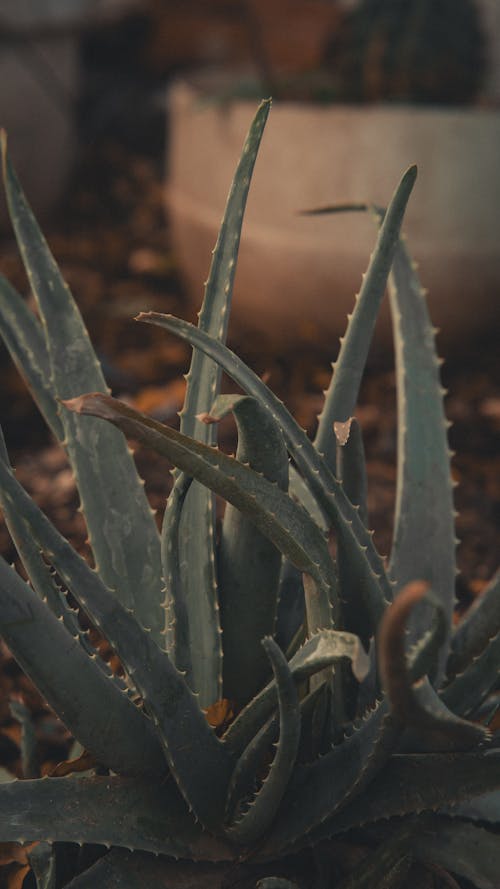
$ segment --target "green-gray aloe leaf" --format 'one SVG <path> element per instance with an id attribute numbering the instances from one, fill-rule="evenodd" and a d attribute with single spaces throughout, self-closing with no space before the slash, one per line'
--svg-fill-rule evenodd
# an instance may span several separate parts
<path id="1" fill-rule="evenodd" d="M 179 541 L 183 594 L 186 602 L 192 643 L 192 661 L 187 680 L 199 694 L 202 706 L 208 706 L 221 697 L 222 659 L 221 642 L 217 606 L 217 592 L 214 555 L 215 540 L 213 495 L 206 488 L 195 483 L 189 491 L 183 508 Z M 252 172 L 270 107 L 270 101 L 264 101 L 260 106 L 250 128 L 232 184 L 212 260 L 203 303 L 199 317 L 199 327 L 221 341 L 225 341 L 243 218 Z M 181 432 L 207 444 L 215 444 L 215 428 L 206 426 L 198 419 L 198 415 L 212 405 L 218 393 L 220 384 L 220 369 L 210 358 L 195 349 L 188 374 L 186 397 L 181 416 Z M 96 388 L 87 386 L 86 391 Z"/>
<path id="2" fill-rule="evenodd" d="M 352 504 L 357 508 L 362 522 L 368 527 L 367 502 L 367 483 L 366 466 L 362 434 L 357 420 L 353 417 L 348 419 L 347 440 L 343 443 L 337 442 L 337 459 L 336 474 Z M 337 536 L 337 566 L 342 607 L 343 626 L 361 636 L 365 643 L 369 642 L 372 627 L 365 619 L 363 605 L 359 598 L 359 593 L 356 568 L 352 564 L 344 544 L 344 535 L 340 532 Z"/>
<path id="3" fill-rule="evenodd" d="M 215 829 L 223 819 L 226 790 L 234 764 L 233 759 L 208 724 L 195 696 L 166 653 L 158 647 L 151 635 L 140 626 L 132 613 L 124 608 L 104 584 L 98 573 L 93 571 L 51 524 L 0 460 L 0 484 L 5 491 L 3 496 L 12 500 L 24 517 L 30 532 L 63 581 L 96 626 L 110 642 L 143 699 L 156 728 L 172 773 L 188 803 L 202 823 L 210 829 Z M 102 710 L 103 715 L 109 720 L 109 710 Z"/>
<path id="4" fill-rule="evenodd" d="M 471 799 L 467 802 L 445 810 L 447 814 L 454 816 L 500 825 L 500 790 L 496 790 Z"/>
<path id="5" fill-rule="evenodd" d="M 60 618 L 71 635 L 79 638 L 82 645 L 91 653 L 91 647 L 79 625 L 77 613 L 69 607 L 66 599 L 44 561 L 39 549 L 31 536 L 26 534 L 26 526 L 19 512 L 9 502 L 5 501 L 0 490 L 0 501 L 7 527 L 32 585 L 41 599 L 45 601 L 53 613 Z M 0 458 L 9 469 L 11 469 L 2 429 L 0 427 Z"/>
<path id="6" fill-rule="evenodd" d="M 348 424 L 346 440 L 338 441 L 337 453 L 336 474 L 338 478 L 342 483 L 345 492 L 351 503 L 358 508 L 363 522 L 367 525 L 368 518 L 367 503 L 367 486 L 366 461 L 362 435 L 359 423 L 355 417 L 350 417 L 344 426 Z"/>
<path id="7" fill-rule="evenodd" d="M 326 533 L 329 530 L 331 523 L 327 515 L 319 506 L 315 497 L 302 477 L 291 464 L 289 478 L 289 490 L 291 495 L 300 503 L 305 507 L 313 519 Z"/>
<path id="8" fill-rule="evenodd" d="M 485 648 L 469 663 L 465 670 L 454 677 L 449 684 L 445 685 L 439 692 L 441 699 L 450 709 L 463 716 L 475 715 L 493 688 L 497 685 L 500 671 L 500 631 L 487 643 Z"/>
<path id="9" fill-rule="evenodd" d="M 133 608 L 142 624 L 151 628 L 158 641 L 165 627 L 165 614 L 160 602 L 161 580 L 160 541 L 154 517 L 126 443 L 117 431 L 106 427 L 89 418 L 79 418 L 65 411 L 60 416 L 65 436 L 64 440 L 75 474 L 96 564 L 105 583 L 113 589 L 126 607 Z M 107 392 L 106 384 L 79 311 L 31 211 L 8 158 L 5 136 L 2 141 L 4 178 L 9 211 L 22 257 L 39 310 L 50 366 L 50 390 L 55 400 L 72 397 L 90 389 Z"/>
<path id="10" fill-rule="evenodd" d="M 31 589 L 4 560 L 0 558 L 0 633 L 19 664 L 71 732 L 98 761 L 118 772 L 129 774 L 161 774 L 166 771 L 164 757 L 151 723 L 146 717 L 86 653 L 76 638 L 71 636 L 60 621 L 52 614 Z"/>
<path id="11" fill-rule="evenodd" d="M 497 751 L 488 753 L 395 754 L 369 785 L 369 792 L 353 799 L 340 811 L 310 835 L 311 842 L 315 842 L 356 827 L 398 816 L 410 815 L 439 810 L 445 805 L 464 802 L 488 790 L 500 787 L 500 755 Z"/>
<path id="12" fill-rule="evenodd" d="M 400 242 L 397 248 L 389 281 L 389 292 L 394 331 L 398 408 L 398 465 L 395 524 L 390 564 L 390 571 L 400 588 L 407 583 L 418 579 L 428 581 L 440 602 L 451 628 L 454 603 L 456 567 L 455 552 L 454 512 L 447 429 L 443 405 L 443 391 L 439 376 L 439 360 L 436 353 L 433 330 L 428 313 L 425 296 L 404 243 Z M 415 614 L 410 630 L 410 639 L 419 639 L 427 628 L 425 613 Z M 449 650 L 449 632 L 443 641 L 436 681 L 443 677 Z"/>
<path id="13" fill-rule="evenodd" d="M 282 877 L 267 877 L 258 881 L 256 885 L 256 889 L 299 889 L 296 883 L 292 882 L 292 881 Z"/>
<path id="14" fill-rule="evenodd" d="M 274 635 L 282 557 L 279 551 L 242 512 L 228 503 L 224 515 L 218 552 L 218 577 L 223 649 L 223 696 L 244 705 L 259 691 L 269 674 L 269 664 L 261 644 L 263 637 Z M 244 395 L 221 395 L 210 409 L 210 419 L 219 420 L 232 410 L 239 433 L 236 460 L 247 465 L 284 491 L 288 489 L 288 455 L 279 426 L 257 400 Z"/>
<path id="15" fill-rule="evenodd" d="M 419 819 L 404 819 L 402 824 L 378 846 L 376 850 L 367 854 L 363 861 L 339 883 L 337 889 L 371 889 L 375 887 L 379 889 L 395 889 L 408 884 L 401 881 L 406 877 L 413 862 L 412 855 L 412 844 L 415 833 L 420 827 Z"/>
<path id="16" fill-rule="evenodd" d="M 472 606 L 458 625 L 451 639 L 451 648 L 447 666 L 447 675 L 451 677 L 463 671 L 473 659 L 477 657 L 487 646 L 491 639 L 500 632 L 500 570 L 499 570 Z"/>
<path id="17" fill-rule="evenodd" d="M 0 503 L 8 529 L 31 583 L 41 600 L 45 602 L 53 613 L 63 624 L 73 638 L 78 640 L 83 648 L 105 674 L 110 677 L 113 683 L 127 693 L 131 693 L 125 682 L 113 674 L 107 663 L 96 655 L 95 650 L 89 641 L 88 634 L 82 630 L 78 617 L 78 612 L 69 605 L 64 591 L 60 589 L 53 572 L 46 563 L 35 540 L 26 531 L 26 525 L 20 513 L 14 505 L 3 497 L 3 493 L 0 488 Z M 0 458 L 8 469 L 12 470 L 9 460 L 1 427 L 0 428 Z"/>
<path id="18" fill-rule="evenodd" d="M 323 602 L 324 628 L 332 627 L 330 601 L 335 582 L 333 565 L 325 538 L 303 508 L 293 502 L 280 488 L 238 461 L 207 445 L 190 438 L 139 413 L 116 399 L 97 393 L 91 393 L 66 402 L 66 406 L 75 411 L 87 412 L 116 424 L 127 434 L 166 457 L 176 466 L 208 487 L 246 514 L 289 560 L 303 571 L 311 575 L 318 587 L 318 599 Z"/>
<path id="19" fill-rule="evenodd" d="M 440 865 L 453 873 L 470 881 L 478 889 L 497 889 L 498 885 L 500 865 L 500 844 L 498 835 L 473 824 L 469 824 L 459 820 L 437 817 L 415 834 L 412 852 L 418 859 Z"/>
<path id="20" fill-rule="evenodd" d="M 180 559 L 180 531 L 182 512 L 186 497 L 193 481 L 192 477 L 181 474 L 176 479 L 168 497 L 162 525 L 161 535 L 162 561 L 164 572 L 166 604 L 168 609 L 166 634 L 167 650 L 179 670 L 184 672 L 189 676 L 192 672 L 192 650 L 190 634 L 190 622 L 186 599 L 183 593 Z"/>
<path id="21" fill-rule="evenodd" d="M 378 638 L 378 652 L 381 677 L 389 698 L 394 718 L 414 730 L 417 741 L 421 737 L 427 749 L 439 750 L 446 749 L 468 749 L 487 739 L 489 733 L 483 726 L 461 719 L 448 709 L 429 683 L 427 679 L 415 674 L 421 663 L 421 658 L 415 661 L 411 670 L 408 664 L 405 646 L 406 626 L 413 609 L 425 600 L 442 616 L 437 628 L 437 640 L 441 641 L 446 631 L 446 617 L 440 601 L 428 588 L 426 583 L 414 581 L 406 586 L 387 610 L 381 623 Z M 427 646 L 436 652 L 436 644 L 428 638 Z"/>
<path id="22" fill-rule="evenodd" d="M 163 782 L 115 776 L 83 778 L 70 777 L 64 778 L 46 778 L 33 781 L 16 781 L 0 786 L 0 818 L 3 842 L 46 840 L 50 842 L 94 843 L 110 846 L 119 846 L 194 860 L 225 860 L 233 855 L 226 844 L 206 834 L 189 812 L 173 781 L 167 777 Z"/>
<path id="23" fill-rule="evenodd" d="M 270 412 L 281 428 L 290 454 L 314 495 L 321 510 L 328 515 L 337 532 L 344 534 L 344 544 L 348 558 L 356 565 L 361 599 L 374 631 L 388 603 L 392 598 L 392 589 L 381 558 L 374 546 L 372 538 L 339 483 L 329 471 L 324 461 L 308 438 L 282 403 L 268 388 L 235 354 L 214 339 L 187 322 L 169 315 L 149 312 L 139 314 L 138 320 L 161 326 L 205 352 L 219 362 L 228 375 L 248 393 L 258 399 Z"/>
<path id="24" fill-rule="evenodd" d="M 228 824 L 234 820 L 235 812 L 247 805 L 255 794 L 264 770 L 268 768 L 270 751 L 278 739 L 280 718 L 279 711 L 275 710 L 268 720 L 263 724 L 261 728 L 257 729 L 240 755 L 231 778 L 226 805 L 226 820 Z M 302 697 L 299 704 L 300 708 L 301 731 L 297 757 L 298 761 L 302 752 L 306 754 L 310 747 L 310 733 L 312 714 L 319 696 L 324 692 L 325 682 L 312 692 Z"/>
<path id="25" fill-rule="evenodd" d="M 350 659 L 354 676 L 361 682 L 366 675 L 369 667 L 369 659 L 359 639 L 353 634 L 331 630 L 323 630 L 306 641 L 289 662 L 289 667 L 297 685 L 314 675 L 330 667 L 341 658 Z M 240 754 L 275 709 L 277 702 L 277 687 L 274 679 L 244 708 L 226 732 L 225 739 L 231 749 Z"/>
<path id="26" fill-rule="evenodd" d="M 341 346 L 322 413 L 319 418 L 319 424 L 314 444 L 320 453 L 324 454 L 331 470 L 335 471 L 336 461 L 335 457 L 336 445 L 332 424 L 337 421 L 343 422 L 353 415 L 359 392 L 359 388 L 381 303 L 384 294 L 408 200 L 417 176 L 417 166 L 412 166 L 404 174 L 393 196 L 378 235 L 378 239 L 352 313 L 345 335 L 341 341 Z"/>
<path id="27" fill-rule="evenodd" d="M 242 844 L 251 845 L 268 830 L 275 817 L 294 768 L 300 739 L 300 712 L 298 696 L 292 674 L 285 658 L 278 646 L 271 638 L 265 638 L 262 643 L 271 662 L 276 683 L 279 709 L 279 738 L 275 756 L 268 774 L 248 808 L 239 813 L 228 829 L 228 836 Z"/>
<path id="28" fill-rule="evenodd" d="M 50 360 L 47 349 L 44 331 L 41 324 L 24 300 L 4 277 L 0 275 L 0 334 L 19 372 L 27 384 L 37 405 L 56 438 L 61 442 L 64 437 L 64 431 L 50 379 Z"/>
<path id="29" fill-rule="evenodd" d="M 65 889 L 94 889 L 99 886 L 108 889 L 143 889 L 147 886 L 156 889 L 201 889 L 220 889 L 225 877 L 234 865 L 228 863 L 218 864 L 209 862 L 177 861 L 145 852 L 132 851 L 115 847 L 93 865 L 66 885 Z"/>
<path id="30" fill-rule="evenodd" d="M 290 849 L 310 844 L 311 839 L 324 823 L 329 822 L 333 814 L 351 799 L 357 797 L 387 761 L 394 749 L 400 733 L 391 718 L 386 703 L 382 702 L 355 729 L 351 735 L 325 755 L 310 764 L 297 767 L 291 779 L 277 819 L 263 850 L 263 854 L 276 855 Z"/>

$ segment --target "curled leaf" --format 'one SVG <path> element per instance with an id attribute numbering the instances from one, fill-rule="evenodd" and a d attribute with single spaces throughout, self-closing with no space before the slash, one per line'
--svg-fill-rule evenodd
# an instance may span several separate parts
<path id="1" fill-rule="evenodd" d="M 351 417 L 344 421 L 336 421 L 333 423 L 333 427 L 335 435 L 337 442 L 340 446 L 344 446 L 347 442 L 349 438 L 352 421 L 355 418 Z"/>
<path id="2" fill-rule="evenodd" d="M 404 587 L 385 614 L 381 624 L 378 640 L 380 674 L 389 699 L 394 717 L 401 724 L 414 729 L 406 741 L 412 749 L 421 749 L 422 742 L 426 749 L 441 750 L 466 750 L 489 738 L 489 732 L 484 727 L 460 718 L 447 708 L 432 687 L 427 676 L 420 675 L 420 666 L 429 667 L 425 649 L 420 650 L 411 667 L 408 662 L 405 643 L 407 622 L 416 605 L 426 599 L 439 612 L 444 613 L 444 608 L 423 581 L 415 581 Z M 430 635 L 426 646 L 435 652 L 434 663 L 438 657 L 443 630 L 439 621 L 434 634 Z"/>

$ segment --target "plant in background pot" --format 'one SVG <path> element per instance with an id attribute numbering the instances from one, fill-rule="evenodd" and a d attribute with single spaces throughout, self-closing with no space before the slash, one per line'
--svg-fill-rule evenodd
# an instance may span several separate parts
<path id="1" fill-rule="evenodd" d="M 325 33 L 325 46 L 315 71 L 294 76 L 273 69 L 272 44 L 266 43 L 266 7 L 254 1 L 254 19 L 262 21 L 260 58 L 266 57 L 263 76 L 238 82 L 237 73 L 221 69 L 182 78 L 169 88 L 169 153 L 167 161 L 167 203 L 174 244 L 190 294 L 197 301 L 203 276 L 203 258 L 216 236 L 234 155 L 243 137 L 253 93 L 262 93 L 261 80 L 271 81 L 273 96 L 278 95 L 274 116 L 274 130 L 264 141 L 246 217 L 245 236 L 235 288 L 235 318 L 267 338 L 279 329 L 281 339 L 289 343 L 328 340 L 342 332 L 344 320 L 374 237 L 370 220 L 306 219 L 298 212 L 311 206 L 347 200 L 383 202 L 391 186 L 393 171 L 415 161 L 422 172 L 408 213 L 407 226 L 415 255 L 431 294 L 433 317 L 444 332 L 446 348 L 458 344 L 463 333 L 483 332 L 492 316 L 500 280 L 500 263 L 495 233 L 499 225 L 497 145 L 500 138 L 500 114 L 494 103 L 472 104 L 483 97 L 489 50 L 479 8 L 470 0 L 393 2 L 363 0 L 341 21 L 331 36 Z M 390 344 L 389 314 L 384 312 L 376 334 L 380 352 Z M 303 319 L 301 280 L 309 281 L 308 319 Z M 472 321 L 467 306 L 472 294 L 480 310 Z M 313 154 L 313 164 L 304 163 Z"/>
<path id="2" fill-rule="evenodd" d="M 30 583 L 0 559 L 0 631 L 13 654 L 87 753 L 78 763 L 66 763 L 52 776 L 0 784 L 0 841 L 19 844 L 39 887 L 143 886 L 284 889 L 425 886 L 430 865 L 443 887 L 451 870 L 482 889 L 494 889 L 499 873 L 500 755 L 489 725 L 496 713 L 500 630 L 497 576 L 469 616 L 454 630 L 455 537 L 449 455 L 434 339 L 422 292 L 399 231 L 417 170 L 412 166 L 404 175 L 386 212 L 373 208 L 380 233 L 335 365 L 314 443 L 265 384 L 224 345 L 244 211 L 251 175 L 270 105 L 264 101 L 257 111 L 239 162 L 214 253 L 198 327 L 169 315 L 147 312 L 138 319 L 164 328 L 194 346 L 180 433 L 110 397 L 82 320 L 27 204 L 4 148 L 4 175 L 11 218 L 39 311 L 37 318 L 5 279 L 0 279 L 0 330 L 52 431 L 66 449 L 78 486 L 95 564 L 92 568 L 72 549 L 17 482 L 3 445 L 0 457 L 0 500 Z M 378 554 L 367 522 L 366 475 L 361 434 L 353 415 L 371 337 L 389 274 L 395 340 L 400 429 L 394 542 L 389 565 Z M 159 533 L 122 433 L 167 457 L 177 470 Z M 112 646 L 123 666 L 124 677 L 114 676 L 93 649 L 68 598 L 68 592 Z M 235 458 L 215 448 L 217 420 L 232 411 L 239 431 Z M 219 533 L 214 525 L 214 494 L 228 501 Z M 220 395 L 221 369 L 239 386 L 241 394 Z M 84 847 L 68 874 L 68 852 L 76 842 Z"/>

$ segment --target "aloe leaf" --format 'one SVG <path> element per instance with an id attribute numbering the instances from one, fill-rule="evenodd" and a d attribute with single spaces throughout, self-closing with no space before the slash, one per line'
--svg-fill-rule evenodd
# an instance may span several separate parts
<path id="1" fill-rule="evenodd" d="M 274 641 L 269 636 L 262 643 L 271 662 L 277 687 L 279 714 L 279 739 L 275 756 L 267 776 L 248 808 L 237 816 L 227 829 L 227 836 L 242 844 L 251 845 L 268 830 L 275 817 L 294 768 L 300 739 L 300 712 L 298 696 L 293 678 L 285 657 Z"/>
<path id="2" fill-rule="evenodd" d="M 471 661 L 464 671 L 453 678 L 450 683 L 439 691 L 440 699 L 453 711 L 463 716 L 475 714 L 486 699 L 488 695 L 498 682 L 500 667 L 500 632 L 488 642 L 485 649 Z"/>
<path id="3" fill-rule="evenodd" d="M 256 885 L 256 889 L 299 889 L 298 885 L 292 881 L 282 877 L 267 877 L 258 881 Z"/>
<path id="4" fill-rule="evenodd" d="M 326 624 L 331 626 L 330 599 L 335 583 L 335 577 L 326 539 L 304 510 L 275 485 L 238 461 L 205 444 L 196 441 L 137 412 L 121 402 L 99 393 L 92 393 L 64 403 L 69 409 L 80 412 L 87 412 L 116 424 L 127 434 L 167 457 L 175 465 L 204 484 L 246 514 L 275 545 L 286 556 L 303 571 L 309 573 L 317 583 Z"/>
<path id="5" fill-rule="evenodd" d="M 4 496 L 10 498 L 24 516 L 30 532 L 81 606 L 111 644 L 142 697 L 155 725 L 170 768 L 189 805 L 202 822 L 213 829 L 223 817 L 226 790 L 234 763 L 226 748 L 218 739 L 208 724 L 195 696 L 166 653 L 159 648 L 149 633 L 140 626 L 131 612 L 127 611 L 103 583 L 99 575 L 89 567 L 52 525 L 0 460 L 0 483 L 4 489 Z M 103 716 L 109 717 L 109 711 L 103 710 Z"/>
<path id="6" fill-rule="evenodd" d="M 360 595 L 374 630 L 392 596 L 392 588 L 386 574 L 382 559 L 375 549 L 372 538 L 339 483 L 329 471 L 324 461 L 283 404 L 251 370 L 230 350 L 192 325 L 173 316 L 151 312 L 139 314 L 138 320 L 161 326 L 205 352 L 219 362 L 224 371 L 249 394 L 258 399 L 270 412 L 281 428 L 290 454 L 315 497 L 319 506 L 329 517 L 338 533 L 341 528 L 345 538 L 345 547 L 349 557 L 358 570 L 358 581 L 361 591 Z"/>
<path id="7" fill-rule="evenodd" d="M 327 515 L 322 511 L 317 502 L 315 496 L 311 493 L 310 489 L 302 477 L 292 464 L 289 471 L 289 493 L 300 503 L 306 508 L 311 517 L 316 523 L 325 533 L 329 531 L 331 523 Z"/>
<path id="8" fill-rule="evenodd" d="M 415 730 L 417 738 L 425 739 L 426 749 L 469 749 L 488 737 L 488 731 L 482 726 L 460 719 L 448 709 L 434 691 L 426 678 L 423 682 L 421 676 L 414 674 L 423 662 L 421 658 L 409 670 L 405 647 L 405 633 L 408 619 L 416 605 L 425 600 L 434 607 L 441 617 L 437 630 L 437 641 L 439 645 L 446 631 L 446 617 L 440 601 L 423 582 L 413 582 L 406 586 L 387 610 L 381 623 L 378 638 L 379 667 L 383 683 L 388 695 L 395 720 Z M 436 650 L 435 640 L 428 640 L 428 647 Z"/>
<path id="9" fill-rule="evenodd" d="M 337 477 L 341 482 L 345 492 L 351 503 L 357 507 L 361 518 L 366 526 L 368 522 L 367 499 L 367 485 L 366 464 L 362 433 L 356 417 L 351 417 L 348 421 L 347 439 L 342 443 L 338 440 L 336 470 Z"/>
<path id="10" fill-rule="evenodd" d="M 94 843 L 109 846 L 118 846 L 197 860 L 224 860 L 232 857 L 232 850 L 224 843 L 205 833 L 190 813 L 171 778 L 155 782 L 117 776 L 84 778 L 71 776 L 66 778 L 50 778 L 14 782 L 0 785 L 0 818 L 3 842 L 31 841 Z M 50 811 L 50 823 L 46 817 Z"/>
<path id="11" fill-rule="evenodd" d="M 275 824 L 262 850 L 262 854 L 273 856 L 311 844 L 315 835 L 337 810 L 359 794 L 386 762 L 395 748 L 399 733 L 390 716 L 386 705 L 383 701 L 356 727 L 351 735 L 325 755 L 309 764 L 297 767 L 291 778 Z"/>
<path id="12" fill-rule="evenodd" d="M 384 293 L 407 203 L 417 176 L 417 166 L 411 166 L 404 174 L 393 196 L 378 235 L 378 239 L 351 316 L 338 356 L 323 410 L 319 418 L 319 424 L 315 439 L 315 445 L 319 452 L 325 455 L 329 467 L 334 473 L 336 464 L 335 452 L 336 448 L 333 426 L 335 421 L 343 422 L 353 415 L 358 396 L 360 384 L 373 334 L 374 328 Z"/>
<path id="13" fill-rule="evenodd" d="M 47 350 L 44 332 L 41 324 L 22 298 L 4 277 L 0 274 L 0 334 L 19 372 L 27 384 L 41 412 L 56 438 L 61 442 L 64 437 L 64 432 L 53 390 L 50 383 L 50 360 Z"/>
<path id="14" fill-rule="evenodd" d="M 353 416 L 348 422 L 347 440 L 343 444 L 337 443 L 337 455 L 336 474 L 348 498 L 358 511 L 361 521 L 368 527 L 367 502 L 367 481 L 364 449 L 361 431 L 357 421 Z M 357 572 L 353 567 L 344 543 L 344 536 L 341 531 L 337 536 L 337 567 L 342 605 L 342 616 L 343 626 L 359 635 L 367 645 L 373 629 L 369 621 L 365 621 L 363 603 L 359 598 Z"/>
<path id="15" fill-rule="evenodd" d="M 445 812 L 453 817 L 458 817 L 500 825 L 500 790 L 496 790 L 473 798 L 465 803 L 446 809 Z"/>
<path id="16" fill-rule="evenodd" d="M 50 574 L 47 566 L 44 562 L 39 549 L 30 535 L 26 535 L 26 526 L 18 511 L 5 501 L 0 490 L 0 501 L 7 527 L 32 585 L 41 599 L 45 601 L 53 613 L 62 620 L 67 630 L 74 636 L 78 636 L 82 644 L 90 654 L 91 648 L 80 628 L 77 615 L 68 605 L 65 597 Z M 8 456 L 2 429 L 0 427 L 0 460 L 12 471 Z"/>
<path id="17" fill-rule="evenodd" d="M 95 650 L 89 641 L 88 634 L 82 630 L 78 618 L 78 612 L 69 605 L 64 591 L 58 586 L 53 572 L 45 562 L 40 549 L 33 538 L 26 531 L 26 525 L 18 510 L 5 498 L 0 487 L 0 502 L 7 527 L 32 585 L 41 600 L 45 602 L 52 612 L 63 624 L 72 637 L 78 640 L 81 646 L 113 683 L 128 695 L 131 691 L 122 679 L 114 675 L 106 662 L 96 655 Z M 0 426 L 0 458 L 8 469 L 12 471 L 4 441 L 3 433 Z"/>
<path id="18" fill-rule="evenodd" d="M 85 652 L 76 638 L 72 637 L 58 619 L 51 613 L 31 589 L 4 560 L 0 558 L 0 633 L 19 664 L 71 732 L 98 761 L 118 772 L 129 774 L 160 774 L 165 772 L 164 757 L 151 723 L 145 716 Z"/>
<path id="19" fill-rule="evenodd" d="M 282 557 L 279 551 L 242 512 L 228 503 L 225 510 L 218 550 L 218 577 L 223 649 L 223 682 L 224 696 L 244 706 L 259 690 L 269 675 L 269 664 L 260 642 L 265 636 L 274 635 Z M 210 411 L 210 419 L 217 421 L 230 412 L 234 414 L 238 431 L 237 461 L 245 464 L 284 491 L 288 489 L 288 455 L 280 429 L 269 413 L 253 398 L 243 395 L 222 395 L 217 398 Z"/>
<path id="20" fill-rule="evenodd" d="M 146 886 L 156 889 L 197 889 L 201 886 L 205 889 L 219 889 L 231 865 L 206 862 L 176 861 L 145 852 L 135 852 L 115 847 L 82 874 L 66 885 L 66 889 L 94 889 L 98 886 L 108 889 L 142 889 Z"/>
<path id="21" fill-rule="evenodd" d="M 312 636 L 290 660 L 289 667 L 297 685 L 314 675 L 330 667 L 341 658 L 347 658 L 351 661 L 353 673 L 360 682 L 365 676 L 369 665 L 369 660 L 358 638 L 352 634 L 333 630 L 324 630 Z M 231 749 L 240 754 L 275 709 L 277 701 L 277 687 L 274 679 L 242 710 L 225 734 L 225 741 Z"/>
<path id="22" fill-rule="evenodd" d="M 164 575 L 168 622 L 166 630 L 167 651 L 180 671 L 185 672 L 187 676 L 191 675 L 192 669 L 191 657 L 190 624 L 186 600 L 183 591 L 180 560 L 180 526 L 183 506 L 193 478 L 183 474 L 177 477 L 168 498 L 162 525 L 161 538 L 161 550 Z"/>
<path id="23" fill-rule="evenodd" d="M 416 831 L 421 829 L 420 819 L 412 818 L 404 820 L 400 827 L 395 830 L 391 836 L 385 838 L 375 851 L 368 853 L 361 863 L 344 879 L 340 881 L 336 889 L 371 889 L 375 886 L 379 889 L 397 889 L 406 884 L 401 881 L 408 875 L 409 870 L 413 863 L 412 850 L 413 839 Z"/>
<path id="24" fill-rule="evenodd" d="M 20 745 L 21 753 L 22 773 L 24 778 L 40 778 L 36 735 L 31 713 L 24 703 L 19 700 L 14 700 L 10 702 L 10 709 L 12 716 L 21 724 L 21 738 Z"/>
<path id="25" fill-rule="evenodd" d="M 182 574 L 183 594 L 186 599 L 192 643 L 192 674 L 188 673 L 188 681 L 199 694 L 202 706 L 208 706 L 221 697 L 222 655 L 217 599 L 217 587 L 214 557 L 215 539 L 213 495 L 206 488 L 195 483 L 191 486 L 183 509 L 180 538 L 180 562 Z M 214 252 L 199 319 L 199 328 L 224 342 L 226 335 L 243 218 L 252 173 L 263 132 L 270 108 L 270 101 L 262 102 L 251 125 L 232 184 Z M 194 350 L 188 375 L 186 397 L 181 416 L 181 432 L 207 444 L 215 444 L 215 428 L 206 426 L 196 417 L 213 403 L 219 391 L 221 374 L 218 366 L 204 354 Z M 86 387 L 88 391 L 96 387 Z"/>
<path id="26" fill-rule="evenodd" d="M 369 856 L 369 860 L 365 860 L 362 865 L 338 885 L 337 889 L 368 889 L 376 885 L 378 889 L 397 889 L 409 883 L 402 882 L 407 878 L 414 861 L 409 854 L 405 854 L 402 848 L 392 847 L 387 843 L 387 847 L 380 848 Z"/>
<path id="27" fill-rule="evenodd" d="M 164 629 L 165 615 L 160 603 L 161 578 L 160 541 L 153 514 L 126 443 L 117 431 L 97 423 L 92 419 L 81 419 L 65 411 L 60 417 L 64 431 L 65 443 L 77 481 L 90 539 L 98 570 L 108 586 L 115 591 L 126 607 L 133 608 L 142 624 L 151 628 L 157 641 Z M 8 157 L 5 136 L 2 140 L 3 168 L 8 207 L 18 243 L 40 314 L 50 365 L 50 389 L 56 399 L 69 398 L 89 389 L 107 391 L 106 384 L 82 319 L 22 191 Z"/>
<path id="28" fill-rule="evenodd" d="M 306 633 L 306 628 L 304 623 L 305 615 L 305 608 L 303 582 L 301 572 L 287 560 L 283 560 L 280 577 L 275 638 L 282 649 L 286 651 L 289 655 L 295 653 L 294 645 L 297 639 L 304 640 Z"/>
<path id="29" fill-rule="evenodd" d="M 369 792 L 353 799 L 340 811 L 311 834 L 310 841 L 315 843 L 339 833 L 393 817 L 437 811 L 448 805 L 462 803 L 494 788 L 500 787 L 500 754 L 495 751 L 487 753 L 451 753 L 401 754 L 393 755 L 390 760 L 369 785 Z"/>
<path id="30" fill-rule="evenodd" d="M 463 671 L 471 661 L 479 655 L 487 646 L 491 639 L 500 632 L 500 569 L 481 594 L 476 600 L 458 625 L 451 639 L 451 648 L 446 669 L 447 675 L 451 677 Z"/>
<path id="31" fill-rule="evenodd" d="M 226 803 L 226 823 L 231 824 L 235 819 L 235 813 L 247 806 L 255 795 L 257 787 L 259 783 L 258 778 L 264 767 L 268 767 L 270 752 L 278 737 L 279 729 L 279 717 L 275 712 L 255 734 L 241 754 L 236 764 L 230 781 Z"/>
<path id="32" fill-rule="evenodd" d="M 415 834 L 412 851 L 416 858 L 438 864 L 455 874 L 468 880 L 478 889 L 497 889 L 500 864 L 500 845 L 498 835 L 478 826 L 442 817 L 437 817 Z"/>
<path id="33" fill-rule="evenodd" d="M 454 606 L 456 569 L 455 552 L 454 511 L 446 421 L 443 406 L 443 391 L 439 376 L 439 364 L 434 341 L 435 332 L 430 322 L 424 293 L 404 244 L 400 242 L 397 248 L 389 281 L 389 292 L 394 331 L 398 408 L 398 465 L 395 525 L 390 564 L 390 572 L 400 587 L 416 579 L 428 581 L 440 601 L 450 628 Z M 425 614 L 415 614 L 410 631 L 410 639 L 419 639 L 427 628 Z M 437 681 L 443 676 L 449 649 L 449 631 L 442 643 Z"/>

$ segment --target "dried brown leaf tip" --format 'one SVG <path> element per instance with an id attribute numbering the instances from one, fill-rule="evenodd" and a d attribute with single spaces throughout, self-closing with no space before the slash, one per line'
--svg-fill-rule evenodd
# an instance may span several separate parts
<path id="1" fill-rule="evenodd" d="M 196 419 L 205 424 L 208 425 L 214 424 L 220 422 L 220 418 L 212 416 L 209 412 L 202 412 L 196 415 Z"/>
<path id="2" fill-rule="evenodd" d="M 227 699 L 223 698 L 208 707 L 205 711 L 207 722 L 216 730 L 217 734 L 223 734 L 235 717 L 234 706 L 233 702 Z"/>
<path id="3" fill-rule="evenodd" d="M 408 619 L 413 609 L 429 593 L 429 584 L 422 581 L 415 581 L 406 585 L 387 609 L 381 622 L 378 637 L 379 666 L 383 684 L 394 708 L 401 714 L 406 714 L 408 703 L 408 695 L 407 691 L 411 684 L 407 668 L 405 641 L 406 637 L 405 633 Z"/>
<path id="4" fill-rule="evenodd" d="M 93 756 L 85 750 L 80 756 L 74 759 L 61 762 L 54 768 L 50 774 L 50 777 L 65 777 L 70 774 L 80 772 L 86 771 L 95 767 L 97 763 Z"/>
<path id="5" fill-rule="evenodd" d="M 335 436 L 337 441 L 340 446 L 344 446 L 347 442 L 349 438 L 351 426 L 354 417 L 350 417 L 345 421 L 335 421 L 333 424 L 333 428 Z"/>

